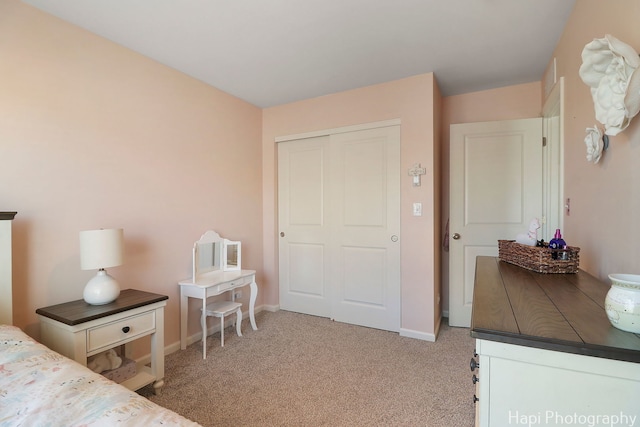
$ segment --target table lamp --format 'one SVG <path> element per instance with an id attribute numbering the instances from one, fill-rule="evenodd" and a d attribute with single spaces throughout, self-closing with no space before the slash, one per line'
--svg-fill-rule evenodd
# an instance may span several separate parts
<path id="1" fill-rule="evenodd" d="M 102 229 L 96 230 L 81 231 L 79 235 L 80 241 L 80 252 L 81 270 L 88 270 L 98 269 L 97 275 L 90 280 L 86 285 L 83 292 L 84 300 L 88 303 L 94 305 L 102 305 L 112 302 L 119 296 L 120 290 L 118 282 L 106 272 L 106 268 L 118 266 L 122 264 L 123 254 L 123 229 Z"/>

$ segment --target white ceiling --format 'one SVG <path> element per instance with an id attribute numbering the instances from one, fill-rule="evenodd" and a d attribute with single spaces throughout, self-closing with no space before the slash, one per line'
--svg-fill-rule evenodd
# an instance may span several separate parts
<path id="1" fill-rule="evenodd" d="M 22 0 L 25 2 L 178 70 L 260 107 L 273 106 L 434 71 L 443 96 L 447 96 L 541 80 L 575 0 Z"/>

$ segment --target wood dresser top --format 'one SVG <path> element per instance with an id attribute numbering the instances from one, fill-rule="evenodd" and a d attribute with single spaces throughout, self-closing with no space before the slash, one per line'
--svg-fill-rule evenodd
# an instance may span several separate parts
<path id="1" fill-rule="evenodd" d="M 475 338 L 564 352 L 640 363 L 640 335 L 619 330 L 610 324 L 604 308 L 604 301 L 610 286 L 581 270 L 575 274 L 543 274 L 530 271 L 502 261 L 495 257 L 479 256 L 476 261 L 476 269 L 471 327 L 471 336 Z"/>

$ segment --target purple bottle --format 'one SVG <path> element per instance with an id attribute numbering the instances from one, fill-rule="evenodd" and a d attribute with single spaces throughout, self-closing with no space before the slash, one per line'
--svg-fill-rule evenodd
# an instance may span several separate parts
<path id="1" fill-rule="evenodd" d="M 549 247 L 552 251 L 552 259 L 559 259 L 559 254 L 562 250 L 566 249 L 566 242 L 562 238 L 561 234 L 560 229 L 556 229 L 554 237 L 549 243 Z M 561 259 L 565 259 L 565 257 L 561 257 Z"/>

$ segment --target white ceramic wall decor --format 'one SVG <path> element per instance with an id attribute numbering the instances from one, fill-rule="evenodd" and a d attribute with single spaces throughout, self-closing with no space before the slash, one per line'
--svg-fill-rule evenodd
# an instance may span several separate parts
<path id="1" fill-rule="evenodd" d="M 584 47 L 582 54 L 582 64 L 579 71 L 580 77 L 590 87 L 595 109 L 596 119 L 605 126 L 605 135 L 616 135 L 625 129 L 629 124 L 631 120 L 640 110 L 640 72 L 637 71 L 640 66 L 640 58 L 638 54 L 632 47 L 610 35 L 606 35 L 603 39 L 595 39 Z"/>
<path id="2" fill-rule="evenodd" d="M 593 125 L 595 127 L 586 129 L 587 135 L 585 138 L 585 141 L 587 153 L 586 157 L 588 161 L 595 164 L 598 163 L 601 157 L 604 145 L 603 140 L 603 136 L 600 130 L 597 125 Z"/>

